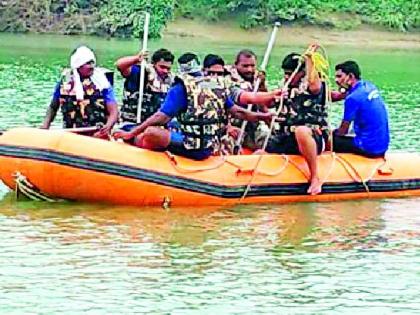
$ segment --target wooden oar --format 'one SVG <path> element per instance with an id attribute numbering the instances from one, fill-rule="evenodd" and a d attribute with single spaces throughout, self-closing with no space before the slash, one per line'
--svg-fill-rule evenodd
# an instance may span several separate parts
<path id="1" fill-rule="evenodd" d="M 137 113 L 137 123 L 140 123 L 141 119 L 142 104 L 143 100 L 144 88 L 145 70 L 146 66 L 146 61 L 144 57 L 141 63 L 140 77 L 139 86 L 139 95 Z M 150 14 L 147 12 L 145 12 L 145 18 L 143 32 L 143 38 L 142 51 L 143 53 L 148 50 L 147 49 L 148 35 L 150 18 Z"/>

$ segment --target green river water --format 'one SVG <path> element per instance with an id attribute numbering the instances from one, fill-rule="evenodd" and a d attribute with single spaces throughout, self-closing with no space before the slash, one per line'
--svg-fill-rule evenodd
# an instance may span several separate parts
<path id="1" fill-rule="evenodd" d="M 201 207 L 165 210 L 158 208 L 134 208 L 62 202 L 53 204 L 25 201 L 16 202 L 13 194 L 0 184 L 0 314 L 335 314 L 420 314 L 420 198 L 372 200 L 327 203 L 304 203 L 277 205 L 238 206 L 229 208 L 211 208 Z M 0 130 L 16 126 L 40 126 L 62 67 L 68 64 L 69 54 L 77 44 L 86 43 L 96 50 L 99 65 L 111 68 L 118 57 L 134 53 L 139 45 L 133 41 L 78 37 L 0 34 Z M 420 50 L 327 47 L 326 46 L 332 64 L 352 58 L 361 64 L 363 77 L 374 82 L 381 90 L 389 109 L 392 134 L 391 151 L 420 152 L 420 130 L 417 125 L 420 114 Z M 164 45 L 178 54 L 188 50 L 199 52 L 200 56 L 216 52 L 231 60 L 239 48 L 253 48 L 261 57 L 266 47 L 239 43 L 213 42 L 189 38 L 167 38 L 151 43 L 151 51 Z M 267 77 L 273 87 L 280 77 L 277 66 L 288 51 L 302 51 L 304 47 L 289 47 L 280 43 L 273 52 Z M 333 124 L 339 124 L 342 104 L 334 104 L 331 114 Z M 121 97 L 121 77 L 116 75 L 117 95 Z M 54 124 L 60 127 L 60 116 Z"/>

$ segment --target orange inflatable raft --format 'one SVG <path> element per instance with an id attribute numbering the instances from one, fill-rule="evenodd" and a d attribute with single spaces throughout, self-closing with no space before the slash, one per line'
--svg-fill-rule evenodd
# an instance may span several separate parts
<path id="1" fill-rule="evenodd" d="M 161 152 L 154 152 L 137 148 L 121 143 L 104 141 L 63 131 L 52 131 L 29 128 L 16 128 L 5 132 L 0 138 L 0 179 L 13 190 L 16 186 L 16 176 L 22 176 L 42 193 L 50 197 L 93 202 L 100 202 L 140 206 L 153 206 L 165 204 L 176 206 L 227 205 L 238 203 L 278 203 L 304 201 L 327 201 L 345 199 L 394 197 L 420 195 L 420 153 L 388 153 L 385 159 L 370 159 L 351 154 L 324 153 L 319 158 L 320 177 L 324 183 L 322 194 L 315 196 L 306 195 L 308 170 L 305 162 L 301 156 L 271 155 L 214 156 L 204 161 L 195 161 Z"/>

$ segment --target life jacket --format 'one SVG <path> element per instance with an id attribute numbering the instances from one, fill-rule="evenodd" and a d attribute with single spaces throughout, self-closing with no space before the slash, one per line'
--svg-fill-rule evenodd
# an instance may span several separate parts
<path id="1" fill-rule="evenodd" d="M 252 83 L 246 80 L 238 73 L 237 69 L 233 66 L 226 66 L 225 68 L 229 73 L 233 84 L 237 85 L 240 89 L 249 92 L 253 92 L 255 84 L 257 83 L 257 74 L 256 74 Z M 245 135 L 244 144 L 254 144 L 256 139 L 255 138 L 256 132 L 258 128 L 259 124 L 258 122 L 247 122 L 245 130 Z M 243 120 L 231 117 L 229 120 L 231 125 L 236 127 L 241 128 L 242 124 L 243 124 Z M 258 107 L 254 104 L 251 109 L 253 111 L 257 111 Z"/>
<path id="2" fill-rule="evenodd" d="M 181 78 L 186 89 L 187 97 L 187 109 L 178 115 L 177 119 L 181 130 L 184 136 L 184 146 L 186 149 L 197 150 L 212 148 L 214 153 L 220 152 L 222 139 L 226 134 L 226 129 L 228 120 L 228 116 L 225 103 L 230 94 L 230 89 L 232 85 L 231 81 L 225 77 L 213 77 L 207 76 L 195 78 L 191 76 L 185 75 Z"/>
<path id="3" fill-rule="evenodd" d="M 318 95 L 312 95 L 308 90 L 307 84 L 304 80 L 298 88 L 289 88 L 289 94 L 288 98 L 283 100 L 283 105 L 279 114 L 280 123 L 276 123 L 274 128 L 275 133 L 280 133 L 283 135 L 288 135 L 293 134 L 297 126 L 306 126 L 314 130 L 318 130 L 325 134 L 327 133 L 328 127 L 328 115 L 326 97 L 326 86 L 325 82 L 322 82 L 321 91 Z M 276 105 L 276 110 L 278 110 L 280 104 L 279 100 Z"/>
<path id="4" fill-rule="evenodd" d="M 105 124 L 107 120 L 108 113 L 102 91 L 97 88 L 90 78 L 83 79 L 82 84 L 84 92 L 84 100 L 77 100 L 75 92 L 73 89 L 74 83 L 72 76 L 71 70 L 67 69 L 62 73 L 62 77 L 60 85 L 60 96 L 59 101 L 63 117 L 63 122 L 64 128 L 74 128 L 94 126 L 100 123 Z"/>
<path id="5" fill-rule="evenodd" d="M 226 71 L 229 73 L 232 83 L 237 85 L 241 90 L 252 92 L 257 79 L 255 76 L 254 81 L 254 82 L 250 83 L 252 82 L 247 81 L 240 75 L 235 67 L 230 65 L 225 67 Z"/>
<path id="6" fill-rule="evenodd" d="M 141 107 L 141 123 L 158 111 L 165 98 L 168 91 L 172 84 L 173 78 L 170 76 L 163 80 L 157 75 L 156 71 L 152 65 L 148 65 L 146 68 L 146 79 L 144 89 L 142 106 Z M 122 122 L 128 122 L 137 123 L 137 112 L 139 97 L 139 84 L 140 78 L 131 81 L 127 79 L 124 84 L 123 97 L 123 103 L 120 112 L 120 117 Z"/>

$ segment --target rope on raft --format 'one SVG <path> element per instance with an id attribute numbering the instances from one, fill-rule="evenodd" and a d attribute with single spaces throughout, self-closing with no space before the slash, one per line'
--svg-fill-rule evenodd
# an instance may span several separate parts
<path id="1" fill-rule="evenodd" d="M 338 155 L 333 152 L 333 153 L 335 157 L 342 165 L 347 172 L 353 179 L 356 182 L 361 182 L 369 196 L 370 192 L 368 185 L 368 180 L 369 182 L 378 171 L 378 174 L 380 170 L 387 162 L 385 158 L 372 169 L 372 171 L 369 176 L 364 179 L 353 165 L 347 160 L 343 157 Z M 357 177 L 356 179 L 351 173 L 348 168 L 350 168 L 354 173 Z"/>
<path id="2" fill-rule="evenodd" d="M 175 169 L 176 170 L 181 173 L 196 173 L 206 171 L 214 170 L 220 168 L 226 161 L 226 157 L 227 156 L 223 155 L 219 163 L 216 164 L 216 165 L 204 168 L 197 169 L 193 168 L 187 168 L 179 166 L 178 162 L 175 155 L 168 151 L 165 151 L 166 156 L 168 157 L 171 162 L 172 165 Z"/>
<path id="3" fill-rule="evenodd" d="M 17 172 L 12 176 L 14 176 L 16 185 L 15 188 L 16 195 L 18 198 L 20 194 L 21 194 L 28 198 L 32 200 L 39 201 L 56 202 L 57 200 L 49 197 L 41 192 L 41 191 L 28 181 L 26 177 L 19 172 Z"/>
<path id="4" fill-rule="evenodd" d="M 313 64 L 313 68 L 311 73 L 307 73 L 308 78 L 310 78 L 317 74 L 322 81 L 325 82 L 326 90 L 326 103 L 328 114 L 328 124 L 330 132 L 332 161 L 329 170 L 326 175 L 320 182 L 324 184 L 331 174 L 335 164 L 335 160 L 338 159 L 355 182 L 359 181 L 346 169 L 350 167 L 359 179 L 369 196 L 369 188 L 366 182 L 372 178 L 376 172 L 385 162 L 374 169 L 371 175 L 368 179 L 364 180 L 350 162 L 338 157 L 333 150 L 333 140 L 331 124 L 331 95 L 330 86 L 331 70 L 328 57 L 326 50 L 323 46 L 319 45 L 316 47 L 321 49 L 322 52 L 317 52 L 314 46 L 310 45 L 303 54 L 297 66 L 291 75 L 288 82 L 285 83 L 283 89 L 287 88 L 291 79 L 295 76 L 301 65 L 304 55 L 308 55 L 311 59 Z M 257 169 L 262 159 L 262 154 L 256 164 L 255 169 L 249 181 L 239 202 L 243 201 L 251 188 L 252 183 L 257 173 Z M 274 125 L 274 119 L 273 117 L 270 127 L 270 131 L 265 140 L 262 150 L 265 150 L 266 147 Z M 309 180 L 309 176 L 297 165 L 292 161 L 288 161 L 296 168 Z M 281 97 L 279 109 L 276 113 L 276 117 L 278 116 L 283 105 L 283 97 Z"/>
<path id="5" fill-rule="evenodd" d="M 268 144 L 269 139 L 274 128 L 275 122 L 275 118 L 278 117 L 283 107 L 284 98 L 285 97 L 281 96 L 279 106 L 275 114 L 271 120 L 271 121 L 268 134 L 266 135 L 264 143 L 262 149 L 264 152 Z M 251 185 L 257 173 L 256 170 L 257 170 L 262 159 L 262 155 L 260 155 L 254 168 L 254 171 L 247 185 L 239 202 L 242 202 L 248 193 L 251 187 Z M 295 76 L 299 71 L 301 66 L 303 63 L 303 58 L 300 58 L 296 67 L 292 73 L 287 81 L 282 88 L 283 92 L 287 90 L 289 85 Z M 309 48 L 305 51 L 304 55 L 308 52 L 310 48 Z"/>
<path id="6" fill-rule="evenodd" d="M 177 160 L 175 155 L 168 151 L 165 152 L 175 170 L 181 173 L 187 174 L 190 173 L 196 173 L 213 170 L 218 169 L 226 163 L 236 168 L 237 168 L 236 174 L 238 175 L 241 173 L 248 172 L 245 170 L 240 166 L 231 161 L 227 160 L 227 156 L 223 155 L 218 163 L 212 166 L 204 168 L 188 168 L 180 166 Z M 285 164 L 278 170 L 274 172 L 266 172 L 258 171 L 258 174 L 269 176 L 275 176 L 279 175 L 286 169 L 289 162 L 293 165 L 295 164 L 291 161 L 289 161 L 289 156 L 282 154 L 281 157 L 285 160 Z M 299 169 L 299 167 L 295 165 L 298 169 L 300 171 L 306 176 L 307 176 L 303 171 Z"/>
<path id="7" fill-rule="evenodd" d="M 327 182 L 331 175 L 335 166 L 336 161 L 338 161 L 354 182 L 358 182 L 362 184 L 369 197 L 370 191 L 368 183 L 373 177 L 387 162 L 385 158 L 379 163 L 373 167 L 369 175 L 364 179 L 357 169 L 348 160 L 334 152 L 330 152 L 332 158 L 330 166 L 324 177 L 321 181 L 323 183 Z M 218 169 L 226 163 L 236 168 L 237 168 L 237 175 L 248 172 L 248 170 L 243 171 L 242 167 L 231 161 L 227 160 L 226 156 L 222 156 L 222 159 L 216 165 L 204 168 L 196 169 L 181 167 L 176 159 L 176 156 L 168 151 L 165 152 L 172 165 L 178 172 L 186 174 L 191 173 L 196 173 Z M 309 181 L 309 174 L 285 154 L 279 155 L 286 161 L 276 172 L 266 172 L 260 171 L 256 168 L 253 168 L 251 172 L 251 179 L 247 186 L 245 191 L 239 201 L 242 202 L 251 188 L 250 184 L 257 174 L 272 177 L 277 176 L 286 170 L 289 164 L 295 168 Z M 260 155 L 258 161 L 261 162 L 263 155 Z"/>

